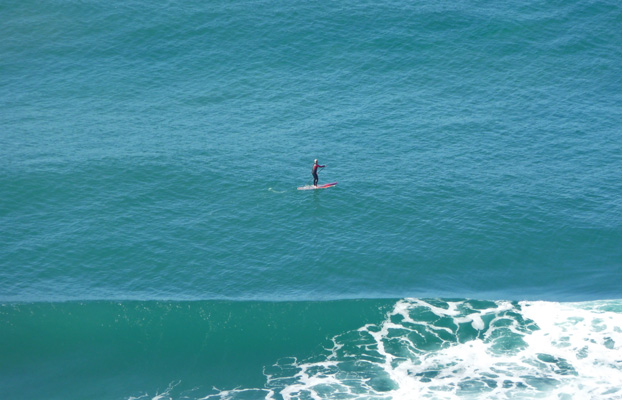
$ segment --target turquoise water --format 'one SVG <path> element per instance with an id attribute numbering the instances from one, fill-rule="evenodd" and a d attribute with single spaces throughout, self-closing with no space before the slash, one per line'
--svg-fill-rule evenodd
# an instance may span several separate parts
<path id="1" fill-rule="evenodd" d="M 343 1 L 294 3 L 278 1 L 130 2 L 76 1 L 5 1 L 0 4 L 0 265 L 0 397 L 17 399 L 382 398 L 573 398 L 620 398 L 622 292 L 622 8 L 617 2 Z M 310 183 L 313 158 L 328 166 L 320 174 L 320 183 L 340 182 L 332 189 L 299 192 L 296 188 Z"/>

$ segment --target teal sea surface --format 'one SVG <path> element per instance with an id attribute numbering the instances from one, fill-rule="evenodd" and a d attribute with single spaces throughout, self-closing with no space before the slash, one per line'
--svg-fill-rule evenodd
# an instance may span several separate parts
<path id="1" fill-rule="evenodd" d="M 0 399 L 274 399 L 622 399 L 622 130 L 622 4 L 614 1 L 351 1 L 197 1 L 0 1 L 0 376 Z M 319 174 L 320 183 L 339 182 L 334 188 L 304 191 L 296 188 L 310 184 L 313 159 L 326 166 Z"/>

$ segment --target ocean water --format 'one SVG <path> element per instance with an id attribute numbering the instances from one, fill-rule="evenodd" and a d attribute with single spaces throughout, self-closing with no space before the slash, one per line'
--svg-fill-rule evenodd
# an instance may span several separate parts
<path id="1" fill-rule="evenodd" d="M 0 398 L 13 399 L 528 399 L 622 399 L 622 28 L 622 5 L 614 1 L 325 1 L 196 1 L 172 2 L 71 0 L 46 2 L 4 0 L 0 6 Z M 310 183 L 314 158 L 324 165 L 319 183 L 339 182 L 326 190 L 297 191 Z"/>

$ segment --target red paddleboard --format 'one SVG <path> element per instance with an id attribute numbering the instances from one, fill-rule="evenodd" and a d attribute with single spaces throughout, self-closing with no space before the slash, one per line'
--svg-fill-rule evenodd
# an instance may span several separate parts
<path id="1" fill-rule="evenodd" d="M 334 183 L 330 183 L 316 186 L 310 185 L 299 187 L 296 189 L 301 190 L 308 190 L 323 189 L 335 186 L 336 184 L 337 186 L 337 182 L 332 182 Z"/>

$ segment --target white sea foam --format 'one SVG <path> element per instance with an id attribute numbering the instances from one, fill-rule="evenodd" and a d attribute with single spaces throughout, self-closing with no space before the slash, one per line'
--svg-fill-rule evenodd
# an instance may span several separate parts
<path id="1" fill-rule="evenodd" d="M 385 398 L 390 399 L 523 399 L 532 398 L 555 399 L 621 399 L 622 365 L 622 313 L 607 311 L 608 302 L 572 304 L 541 302 L 492 302 L 476 304 L 468 301 L 448 302 L 407 299 L 398 302 L 380 325 L 370 324 L 332 339 L 333 346 L 324 360 L 304 362 L 293 359 L 267 373 L 267 386 L 271 391 L 265 399 Z"/>

